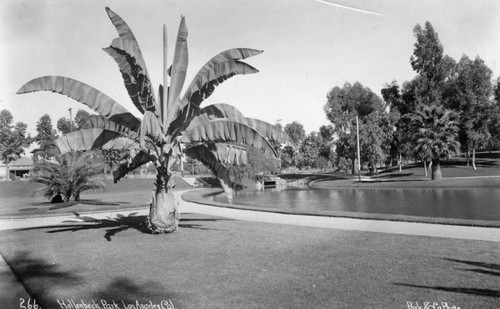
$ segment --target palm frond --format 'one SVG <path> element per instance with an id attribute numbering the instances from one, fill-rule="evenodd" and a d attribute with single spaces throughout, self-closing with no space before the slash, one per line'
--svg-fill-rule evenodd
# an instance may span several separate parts
<path id="1" fill-rule="evenodd" d="M 35 194 L 43 193 L 48 199 L 52 198 L 55 194 L 61 194 L 65 196 L 67 201 L 71 198 L 75 199 L 79 197 L 80 193 L 86 190 L 103 188 L 105 184 L 98 176 L 102 171 L 103 162 L 95 161 L 94 153 L 90 152 L 72 152 L 56 156 L 56 162 L 45 161 L 36 165 L 37 175 L 31 180 L 46 186 L 36 191 Z"/>

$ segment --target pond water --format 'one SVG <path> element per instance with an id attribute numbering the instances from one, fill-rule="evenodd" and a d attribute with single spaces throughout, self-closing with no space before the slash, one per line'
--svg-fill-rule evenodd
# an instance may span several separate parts
<path id="1" fill-rule="evenodd" d="M 416 216 L 444 218 L 500 221 L 500 188 L 494 187 L 485 187 L 483 188 L 425 188 L 397 189 L 393 188 L 359 189 L 301 189 L 241 191 L 236 193 L 232 203 L 236 204 L 257 206 L 266 209 L 270 208 L 316 214 L 327 214 L 340 211 L 379 214 L 390 214 Z M 227 203 L 227 198 L 223 195 L 216 195 L 211 198 L 215 201 Z"/>

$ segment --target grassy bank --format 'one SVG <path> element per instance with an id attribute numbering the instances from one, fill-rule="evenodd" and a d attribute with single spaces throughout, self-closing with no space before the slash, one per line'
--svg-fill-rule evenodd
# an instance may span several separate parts
<path id="1" fill-rule="evenodd" d="M 0 232 L 0 252 L 30 295 L 22 295 L 10 290 L 0 295 L 0 304 L 6 308 L 19 308 L 19 297 L 32 297 L 41 308 L 61 308 L 59 301 L 102 305 L 115 303 L 121 308 L 131 305 L 170 302 L 177 308 L 408 308 L 408 304 L 441 303 L 462 308 L 493 308 L 498 306 L 500 295 L 498 286 L 500 243 L 340 230 L 233 220 L 191 213 L 183 213 L 178 232 L 168 235 L 150 235 L 145 228 L 145 216 L 132 215 L 120 217 L 116 220 L 103 219 L 90 223 L 73 222 L 57 226 L 6 231 Z M 84 199 L 115 203 L 119 205 L 75 205 L 64 211 L 94 207 L 115 207 L 119 209 L 145 206 L 151 195 L 153 179 L 138 179 L 107 186 L 106 192 L 81 195 Z M 372 183 L 357 183 L 351 178 L 328 175 L 289 175 L 289 179 L 324 180 L 316 184 L 343 186 L 413 186 L 417 183 L 432 187 L 438 183 L 419 179 L 418 167 L 408 167 L 402 172 L 411 175 L 399 175 L 400 171 L 391 171 Z M 13 183 L 7 183 L 12 188 L 0 192 L 16 203 L 9 210 L 18 213 L 34 213 L 47 205 L 19 197 L 29 190 Z M 487 178 L 486 182 L 477 178 L 445 179 L 441 185 L 483 186 L 496 185 L 497 178 Z M 498 166 L 490 165 L 489 176 L 498 172 Z M 178 181 L 178 190 L 189 186 Z"/>
<path id="2" fill-rule="evenodd" d="M 57 299 L 91 302 L 123 303 L 159 303 L 163 300 L 170 300 L 176 308 L 407 308 L 407 302 L 444 302 L 462 308 L 492 308 L 497 305 L 500 294 L 498 287 L 500 243 L 396 235 L 238 221 L 186 213 L 181 219 L 179 232 L 169 235 L 155 236 L 145 233 L 143 217 L 126 217 L 115 223 L 103 220 L 95 224 L 82 224 L 1 232 L 0 237 L 0 251 L 30 293 L 43 308 L 60 308 Z"/>
<path id="3" fill-rule="evenodd" d="M 82 202 L 76 203 L 70 203 L 69 207 L 50 209 L 56 207 L 69 205 L 63 205 L 50 203 L 45 197 L 41 196 L 36 197 L 32 194 L 36 189 L 41 187 L 41 185 L 27 181 L 20 181 L 0 182 L 0 217 L 53 215 L 64 214 L 75 212 L 100 211 L 127 209 L 131 209 L 139 207 L 146 207 L 151 199 L 152 192 L 154 188 L 154 178 L 147 178 L 145 179 L 123 179 L 115 185 L 111 179 L 105 179 L 106 186 L 103 191 L 84 191 L 81 195 Z M 192 188 L 187 182 L 176 176 L 176 190 L 184 190 Z"/>

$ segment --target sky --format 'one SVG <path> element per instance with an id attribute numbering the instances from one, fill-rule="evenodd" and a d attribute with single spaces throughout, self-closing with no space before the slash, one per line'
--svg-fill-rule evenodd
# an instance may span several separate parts
<path id="1" fill-rule="evenodd" d="M 471 58 L 481 57 L 497 79 L 500 71 L 500 0 L 354 0 L 350 1 L 320 0 L 206 0 L 97 1 L 55 0 L 3 0 L 0 9 L 0 110 L 7 109 L 13 114 L 14 120 L 26 122 L 31 136 L 36 135 L 36 123 L 43 114 L 50 114 L 55 129 L 58 118 L 69 117 L 69 107 L 75 116 L 77 109 L 90 110 L 80 103 L 61 95 L 45 92 L 16 95 L 16 91 L 25 83 L 36 77 L 47 75 L 60 75 L 77 79 L 94 87 L 109 95 L 134 114 L 140 116 L 128 96 L 116 63 L 101 49 L 108 46 L 117 34 L 105 11 L 107 5 L 126 21 L 140 44 L 155 90 L 162 81 L 162 28 L 164 23 L 168 29 L 169 57 L 173 57 L 175 40 L 181 16 L 185 16 L 188 29 L 189 64 L 185 89 L 198 70 L 214 55 L 227 49 L 241 47 L 260 49 L 264 53 L 244 60 L 259 70 L 257 74 L 236 76 L 221 84 L 204 104 L 227 103 L 235 106 L 247 117 L 258 118 L 274 124 L 278 121 L 283 125 L 296 121 L 302 123 L 307 133 L 318 130 L 321 125 L 328 124 L 323 108 L 329 90 L 346 82 L 359 82 L 379 95 L 384 84 L 396 80 L 400 85 L 416 76 L 409 63 L 416 39 L 413 34 L 414 25 L 430 21 L 437 33 L 446 53 L 458 61 L 464 54 Z"/>

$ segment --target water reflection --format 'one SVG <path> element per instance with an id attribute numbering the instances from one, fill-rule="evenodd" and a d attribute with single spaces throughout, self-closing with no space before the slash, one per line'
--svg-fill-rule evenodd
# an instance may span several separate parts
<path id="1" fill-rule="evenodd" d="M 351 188 L 341 189 L 290 189 L 276 188 L 256 191 L 240 191 L 236 193 L 231 203 L 257 206 L 265 208 L 275 208 L 314 213 L 322 213 L 332 211 L 340 211 L 374 213 L 381 214 L 395 214 L 433 217 L 484 220 L 500 220 L 500 208 L 497 204 L 500 199 L 500 188 L 433 188 L 390 189 L 386 188 L 374 189 L 355 189 Z M 213 196 L 213 200 L 221 202 L 227 202 L 225 195 Z"/>

